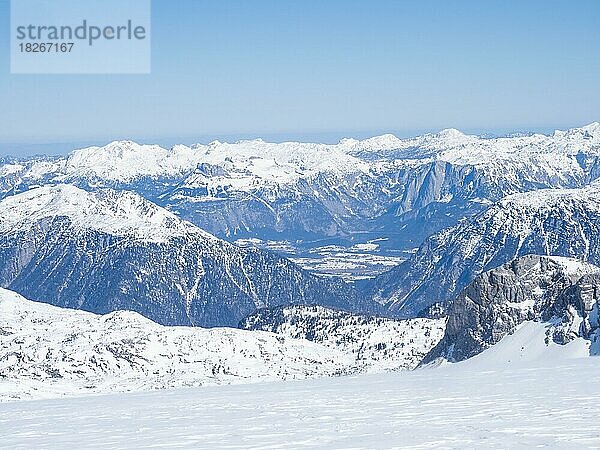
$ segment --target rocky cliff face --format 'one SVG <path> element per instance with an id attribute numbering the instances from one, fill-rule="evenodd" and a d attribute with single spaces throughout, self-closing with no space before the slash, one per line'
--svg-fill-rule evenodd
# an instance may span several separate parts
<path id="1" fill-rule="evenodd" d="M 505 336 L 513 332 L 518 325 L 526 321 L 545 321 L 549 323 L 547 338 L 563 345 L 575 337 L 592 339 L 598 327 L 598 299 L 600 291 L 600 267 L 567 258 L 529 255 L 515 260 L 480 275 L 462 291 L 450 306 L 444 337 L 426 358 L 425 363 L 439 357 L 454 361 L 468 359 L 500 341 Z"/>
<path id="2" fill-rule="evenodd" d="M 552 338 L 556 343 L 566 344 L 576 337 L 582 337 L 592 342 L 591 351 L 592 356 L 600 354 L 599 342 L 600 334 L 600 311 L 598 303 L 600 299 L 600 274 L 597 270 L 581 277 L 576 283 L 565 290 L 558 298 L 554 306 L 546 311 L 546 318 L 559 318 L 553 330 Z"/>
<path id="3" fill-rule="evenodd" d="M 134 194 L 107 190 L 91 193 L 69 185 L 35 189 L 6 199 L 0 203 L 0 284 L 32 299 L 66 307 L 101 313 L 124 309 L 135 311 L 159 323 L 169 325 L 236 326 L 241 319 L 261 307 L 299 303 L 311 304 L 316 303 L 357 311 L 374 311 L 378 305 L 360 299 L 352 287 L 338 280 L 321 278 L 304 271 L 289 261 L 272 253 L 251 249 L 241 249 L 218 239 Z"/>
<path id="4" fill-rule="evenodd" d="M 412 317 L 431 304 L 451 300 L 479 274 L 526 254 L 555 255 L 578 258 L 596 264 L 600 263 L 600 185 L 594 183 L 585 188 L 568 190 L 549 189 L 509 196 L 492 206 L 485 212 L 428 238 L 413 256 L 396 268 L 381 275 L 365 286 L 377 300 L 402 317 Z"/>

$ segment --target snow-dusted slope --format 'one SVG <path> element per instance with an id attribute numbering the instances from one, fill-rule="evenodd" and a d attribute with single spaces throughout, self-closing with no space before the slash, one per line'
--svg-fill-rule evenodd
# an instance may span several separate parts
<path id="1" fill-rule="evenodd" d="M 259 310 L 241 322 L 240 327 L 244 329 L 268 331 L 294 338 L 306 339 L 332 348 L 341 349 L 354 355 L 358 362 L 370 367 L 376 360 L 378 369 L 384 367 L 391 369 L 412 369 L 418 366 L 424 357 L 442 338 L 445 327 L 446 318 L 434 319 L 424 319 L 398 320 L 376 317 L 363 316 L 329 309 L 318 306 L 299 306 L 280 307 Z"/>
<path id="2" fill-rule="evenodd" d="M 377 299 L 402 315 L 411 316 L 430 304 L 449 300 L 456 295 L 481 272 L 497 267 L 517 257 L 529 254 L 554 255 L 577 258 L 596 264 L 600 264 L 600 184 L 595 182 L 585 188 L 564 190 L 558 189 L 549 189 L 509 196 L 474 218 L 447 229 L 427 239 L 415 254 L 403 264 L 380 276 L 370 287 Z"/>
<path id="3" fill-rule="evenodd" d="M 121 311 L 100 315 L 30 301 L 11 291 L 0 289 L 0 400 L 49 397 L 90 393 L 171 388 L 176 387 L 280 380 L 415 368 L 420 360 L 442 337 L 444 322 L 421 319 L 404 323 L 381 319 L 344 315 L 337 311 L 324 311 L 310 307 L 302 317 L 310 315 L 322 324 L 333 318 L 341 325 L 334 330 L 316 326 L 312 338 L 298 331 L 278 329 L 278 333 L 222 328 L 209 329 L 161 326 L 133 312 Z"/>
<path id="4" fill-rule="evenodd" d="M 456 363 L 457 367 L 473 370 L 496 370 L 500 367 L 508 368 L 517 367 L 544 367 L 550 365 L 567 364 L 572 363 L 592 355 L 598 355 L 597 350 L 598 344 L 580 336 L 574 336 L 568 343 L 560 344 L 550 339 L 556 328 L 556 324 L 551 322 L 526 321 L 516 326 L 511 334 L 505 336 L 497 343 L 471 358 Z"/>
<path id="5" fill-rule="evenodd" d="M 32 299 L 66 307 L 102 313 L 123 309 L 136 311 L 160 323 L 171 325 L 236 326 L 239 320 L 261 307 L 300 303 L 315 303 L 353 310 L 369 311 L 377 308 L 374 303 L 360 299 L 351 287 L 338 280 L 319 278 L 302 270 L 288 260 L 260 250 L 239 248 L 214 237 L 133 193 L 104 190 L 88 192 L 72 186 L 42 187 L 4 199 L 0 204 L 0 286 L 10 288 Z"/>
<path id="6" fill-rule="evenodd" d="M 356 370 L 352 356 L 332 348 L 268 333 L 221 328 L 209 329 L 160 326 L 136 313 L 121 311 L 102 316 L 29 301 L 15 293 L 0 288 L 0 400 L 48 397 L 89 393 L 159 389 L 176 387 L 281 380 L 350 373 Z"/>
<path id="7" fill-rule="evenodd" d="M 49 221 L 59 217 L 68 219 L 73 229 L 83 233 L 88 229 L 116 236 L 127 236 L 150 242 L 163 242 L 173 238 L 196 234 L 207 240 L 216 240 L 216 238 L 187 222 L 182 221 L 172 213 L 130 192 L 120 192 L 109 190 L 103 190 L 93 193 L 88 192 L 71 185 L 46 186 L 28 191 L 20 195 L 8 197 L 0 203 L 0 233 L 9 233 L 18 230 L 34 230 L 36 223 L 44 220 Z"/>

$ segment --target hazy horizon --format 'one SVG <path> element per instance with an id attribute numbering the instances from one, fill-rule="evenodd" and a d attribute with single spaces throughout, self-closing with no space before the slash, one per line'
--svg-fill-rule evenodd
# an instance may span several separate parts
<path id="1" fill-rule="evenodd" d="M 467 0 L 459 2 L 397 2 L 393 0 L 329 2 L 284 2 L 269 0 L 250 2 L 180 1 L 152 0 L 152 74 L 143 75 L 10 75 L 8 39 L 0 40 L 0 125 L 0 141 L 8 143 L 98 142 L 122 138 L 169 141 L 228 136 L 277 136 L 323 140 L 388 132 L 403 135 L 454 127 L 463 130 L 508 130 L 564 128 L 589 123 L 600 119 L 600 60 L 596 55 L 600 44 L 600 3 L 592 0 L 569 2 L 538 0 L 496 3 Z M 10 27 L 9 1 L 0 0 L 0 25 Z"/>
<path id="2" fill-rule="evenodd" d="M 92 146 L 102 146 L 114 141 L 123 140 L 130 140 L 142 144 L 155 144 L 167 148 L 180 144 L 188 145 L 199 144 L 207 144 L 216 140 L 230 143 L 243 140 L 262 139 L 267 142 L 279 143 L 292 141 L 294 142 L 336 144 L 343 138 L 365 139 L 386 134 L 392 134 L 400 138 L 410 138 L 440 131 L 443 129 L 424 129 L 420 130 L 382 130 L 360 131 L 315 132 L 297 133 L 290 132 L 272 133 L 244 133 L 222 134 L 209 134 L 194 136 L 166 137 L 120 136 L 112 138 L 108 137 L 95 139 L 49 142 L 0 142 L 0 157 L 5 157 L 58 156 L 65 155 L 76 149 Z M 506 128 L 500 129 L 462 129 L 453 127 L 466 134 L 488 137 L 501 137 L 521 133 L 525 134 L 536 133 L 548 135 L 556 131 L 582 127 L 596 121 L 592 121 L 587 123 L 559 126 Z"/>

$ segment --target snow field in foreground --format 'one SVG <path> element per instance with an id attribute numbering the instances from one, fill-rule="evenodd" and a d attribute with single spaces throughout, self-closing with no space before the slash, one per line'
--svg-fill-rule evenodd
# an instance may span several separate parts
<path id="1" fill-rule="evenodd" d="M 600 393 L 596 387 L 600 377 L 600 358 L 561 360 L 557 367 L 509 364 L 504 368 L 474 370 L 466 363 L 418 371 L 315 380 L 199 388 L 156 392 L 0 404 L 0 446 L 4 448 L 131 448 L 137 447 L 176 448 L 417 448 L 447 447 L 530 448 L 537 446 L 580 448 L 600 446 Z"/>

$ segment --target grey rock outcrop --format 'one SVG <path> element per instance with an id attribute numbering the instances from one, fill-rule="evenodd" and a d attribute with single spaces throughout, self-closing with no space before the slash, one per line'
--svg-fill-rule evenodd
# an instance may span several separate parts
<path id="1" fill-rule="evenodd" d="M 480 275 L 462 291 L 449 307 L 447 324 L 444 337 L 425 359 L 425 363 L 439 357 L 452 361 L 459 361 L 470 358 L 498 342 L 523 322 L 532 320 L 552 322 L 550 339 L 563 345 L 578 336 L 589 339 L 598 327 L 597 302 L 600 289 L 600 268 L 592 265 L 568 258 L 527 255 Z"/>

